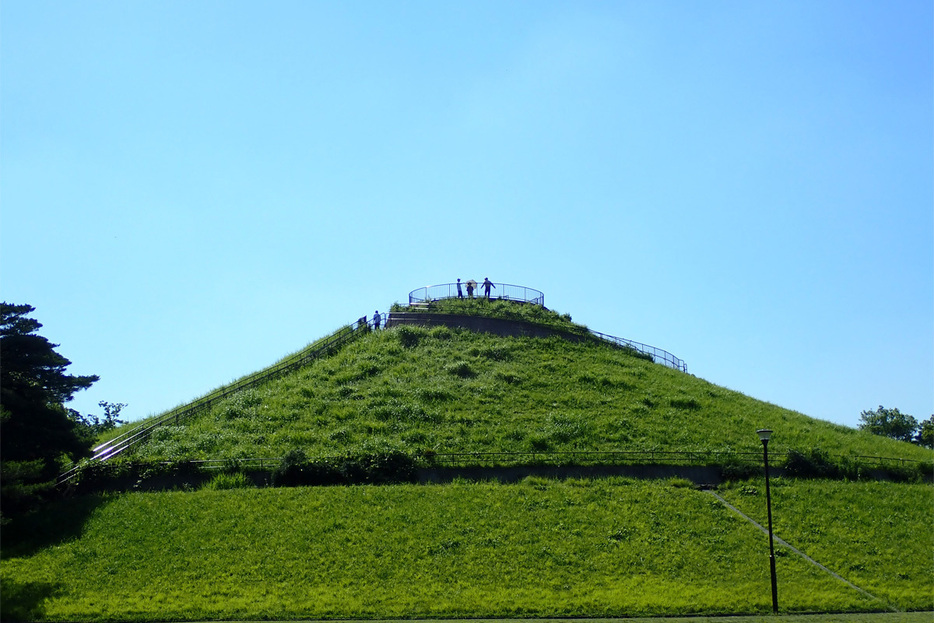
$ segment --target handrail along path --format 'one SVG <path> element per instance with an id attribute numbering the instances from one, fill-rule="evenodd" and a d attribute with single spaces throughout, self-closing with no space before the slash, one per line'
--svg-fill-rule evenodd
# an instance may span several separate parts
<path id="1" fill-rule="evenodd" d="M 353 324 L 346 326 L 314 343 L 297 353 L 269 367 L 240 379 L 202 398 L 174 409 L 153 420 L 148 421 L 92 449 L 93 455 L 88 459 L 93 462 L 103 462 L 127 451 L 150 437 L 155 429 L 165 425 L 176 424 L 212 407 L 232 394 L 254 387 L 276 377 L 303 366 L 320 357 L 329 354 L 374 328 L 374 320 L 363 317 Z M 77 474 L 81 467 L 77 465 L 58 477 L 57 484 L 65 483 Z"/>

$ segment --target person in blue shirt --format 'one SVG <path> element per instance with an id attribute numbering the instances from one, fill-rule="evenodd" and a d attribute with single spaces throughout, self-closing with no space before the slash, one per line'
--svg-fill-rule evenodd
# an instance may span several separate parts
<path id="1" fill-rule="evenodd" d="M 482 287 L 485 293 L 485 296 L 488 300 L 490 297 L 490 289 L 491 287 L 495 289 L 495 285 L 487 278 L 485 278 Z"/>

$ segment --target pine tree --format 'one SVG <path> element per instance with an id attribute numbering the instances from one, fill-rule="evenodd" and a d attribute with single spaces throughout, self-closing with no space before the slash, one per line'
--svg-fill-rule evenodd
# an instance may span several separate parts
<path id="1" fill-rule="evenodd" d="M 14 305 L 0 302 L 0 458 L 4 462 L 41 462 L 41 472 L 47 477 L 56 475 L 62 456 L 75 460 L 87 455 L 89 448 L 89 440 L 85 428 L 74 416 L 74 412 L 64 406 L 77 391 L 87 388 L 99 379 L 98 375 L 74 376 L 64 372 L 71 362 L 56 351 L 57 346 L 36 333 L 43 326 L 37 321 L 27 316 L 36 310 L 31 305 Z"/>

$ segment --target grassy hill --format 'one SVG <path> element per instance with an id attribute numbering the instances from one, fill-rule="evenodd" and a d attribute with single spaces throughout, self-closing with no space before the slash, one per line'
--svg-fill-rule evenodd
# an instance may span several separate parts
<path id="1" fill-rule="evenodd" d="M 832 468 L 837 480 L 775 478 L 772 482 L 776 534 L 861 589 L 857 589 L 782 547 L 776 551 L 782 612 L 931 610 L 934 606 L 933 488 L 927 475 L 914 484 L 867 480 L 862 457 L 885 457 L 911 465 L 899 474 L 917 480 L 934 462 L 932 451 L 821 421 L 762 402 L 597 341 L 573 342 L 563 338 L 499 337 L 455 328 L 403 326 L 364 334 L 336 353 L 225 399 L 195 417 L 161 429 L 135 453 L 135 460 L 228 459 L 228 469 L 197 488 L 151 493 L 97 494 L 73 497 L 4 528 L 0 566 L 3 620 L 240 620 L 314 618 L 525 617 L 764 613 L 770 611 L 767 539 L 754 525 L 687 480 L 563 479 L 528 478 L 513 484 L 456 480 L 450 484 L 256 488 L 231 459 L 288 456 L 300 449 L 307 457 L 398 455 L 423 464 L 444 453 L 508 453 L 476 462 L 548 460 L 567 464 L 581 460 L 563 452 L 694 452 L 687 461 L 708 462 L 745 452 L 762 457 L 756 428 L 774 429 L 770 450 L 778 462 Z M 580 335 L 585 331 L 565 317 L 533 306 L 454 301 L 445 310 L 544 323 Z M 755 478 L 726 482 L 717 493 L 755 521 L 765 523 L 764 483 Z"/>
<path id="2" fill-rule="evenodd" d="M 298 447 L 311 457 L 395 451 L 413 455 L 431 453 L 611 451 L 683 451 L 762 452 L 755 430 L 766 426 L 776 431 L 769 449 L 776 453 L 817 448 L 838 456 L 878 456 L 931 461 L 931 451 L 815 419 L 772 405 L 649 361 L 602 342 L 574 343 L 562 338 L 503 337 L 444 327 L 426 328 L 407 326 L 368 334 L 334 354 L 290 374 L 225 399 L 205 413 L 178 426 L 163 426 L 136 454 L 144 459 L 280 457 Z M 553 326 L 575 329 L 568 318 L 532 306 L 503 304 L 501 314 L 513 309 Z M 497 311 L 494 306 L 475 301 L 473 313 Z"/>

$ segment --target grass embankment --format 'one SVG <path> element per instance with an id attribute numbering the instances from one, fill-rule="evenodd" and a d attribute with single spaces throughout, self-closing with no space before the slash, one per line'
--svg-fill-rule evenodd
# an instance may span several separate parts
<path id="1" fill-rule="evenodd" d="M 934 609 L 934 532 L 930 529 L 934 514 L 934 488 L 929 484 L 898 485 L 882 482 L 811 481 L 775 479 L 771 489 L 775 534 L 863 589 L 901 608 Z M 764 526 L 767 521 L 764 482 L 752 483 L 732 483 L 718 492 L 731 503 Z"/>
<path id="2" fill-rule="evenodd" d="M 334 332 L 309 344 L 297 351 L 281 358 L 273 364 L 255 372 L 242 376 L 224 385 L 218 387 L 195 399 L 177 406 L 167 411 L 105 431 L 98 438 L 98 443 L 102 444 L 112 440 L 128 432 L 155 422 L 171 414 L 189 409 L 204 403 L 216 402 L 225 395 L 242 387 L 252 386 L 262 379 L 286 369 L 290 369 L 320 352 L 324 352 L 327 347 L 339 343 L 353 333 L 353 328 L 347 325 Z"/>
<path id="3" fill-rule="evenodd" d="M 746 396 L 687 374 L 628 355 L 624 351 L 599 343 L 575 344 L 559 338 L 506 338 L 460 330 L 406 326 L 368 334 L 344 347 L 340 352 L 257 387 L 232 396 L 180 426 L 163 426 L 135 455 L 144 459 L 280 457 L 299 447 L 310 457 L 400 451 L 406 454 L 480 452 L 646 451 L 650 450 L 762 452 L 755 430 L 766 426 L 776 431 L 769 448 L 775 453 L 816 448 L 830 454 L 898 457 L 930 462 L 934 454 L 930 450 L 821 421 Z"/>
<path id="4" fill-rule="evenodd" d="M 150 493 L 74 499 L 18 528 L 32 531 L 4 541 L 2 576 L 4 613 L 48 620 L 126 620 L 316 618 L 596 616 L 753 613 L 771 610 L 766 539 L 760 532 L 707 493 L 694 490 L 684 481 L 556 481 L 530 479 L 515 485 L 460 483 L 443 486 L 370 486 Z M 866 487 L 813 481 L 785 483 L 775 488 L 777 531 L 795 545 L 799 525 L 811 555 L 882 599 L 876 602 L 794 555 L 778 555 L 780 604 L 784 612 L 931 608 L 931 561 L 916 552 L 931 552 L 931 487 L 884 483 Z M 763 505 L 762 496 L 746 495 L 737 487 L 734 500 L 755 516 Z M 838 506 L 812 503 L 845 495 L 847 528 L 833 529 L 842 518 Z"/>

